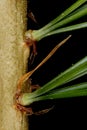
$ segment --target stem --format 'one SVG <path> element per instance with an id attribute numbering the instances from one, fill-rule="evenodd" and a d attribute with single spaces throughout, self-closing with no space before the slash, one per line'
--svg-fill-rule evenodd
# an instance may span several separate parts
<path id="1" fill-rule="evenodd" d="M 23 44 L 23 35 L 26 30 L 26 26 L 27 20 L 26 22 L 27 4 L 27 0 L 20 0 L 22 1 L 16 0 L 0 0 L 0 130 L 28 130 L 28 120 L 26 116 L 19 111 L 18 111 L 13 107 L 14 103 L 13 99 L 19 77 L 25 73 L 27 68 L 27 62 L 29 54 L 29 49 L 25 48 Z"/>

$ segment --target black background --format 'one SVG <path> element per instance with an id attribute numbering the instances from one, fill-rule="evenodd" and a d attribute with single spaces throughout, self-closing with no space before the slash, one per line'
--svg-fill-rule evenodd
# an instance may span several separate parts
<path id="1" fill-rule="evenodd" d="M 42 60 L 50 51 L 55 45 L 66 37 L 70 34 L 72 34 L 72 35 L 71 39 L 56 52 L 47 63 L 46 63 L 31 76 L 32 80 L 32 84 L 38 84 L 41 86 L 43 85 L 63 71 L 82 58 L 87 55 L 87 46 L 86 48 L 87 40 L 87 29 L 83 29 L 75 31 L 61 34 L 60 34 L 46 38 L 45 38 L 37 43 L 37 50 L 38 54 L 36 57 L 31 67 L 29 64 L 29 70 L 33 69 L 36 65 L 38 65 Z M 35 111 L 43 109 L 52 107 L 54 104 L 54 108 L 51 111 L 46 114 L 37 116 L 33 115 L 29 117 L 29 124 L 30 130 L 35 130 L 54 129 L 59 129 L 61 130 L 63 128 L 67 129 L 82 127 L 82 130 L 86 128 L 87 108 L 87 98 L 85 97 L 78 97 L 80 98 L 60 99 L 52 101 L 45 101 L 36 103 L 32 105 L 32 106 Z M 34 23 L 28 16 L 28 29 L 38 29 L 45 25 L 72 4 L 72 3 L 76 1 L 77 0 L 59 0 L 61 1 L 55 0 L 30 0 L 28 3 L 28 13 L 31 8 L 31 10 L 35 16 L 37 23 Z M 87 76 L 85 76 L 75 81 L 77 83 L 80 81 L 87 81 Z M 85 17 L 75 22 L 80 22 L 87 21 L 87 17 Z"/>

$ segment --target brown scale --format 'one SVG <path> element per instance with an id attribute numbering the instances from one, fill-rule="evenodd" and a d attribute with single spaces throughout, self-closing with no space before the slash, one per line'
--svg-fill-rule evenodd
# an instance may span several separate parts
<path id="1" fill-rule="evenodd" d="M 43 110 L 37 112 L 33 112 L 33 111 L 31 107 L 27 108 L 27 107 L 20 104 L 20 100 L 18 99 L 21 99 L 22 93 L 22 84 L 28 80 L 29 78 L 30 80 L 30 76 L 39 68 L 54 54 L 67 40 L 72 36 L 70 35 L 62 41 L 54 47 L 54 49 L 47 55 L 48 56 L 44 58 L 41 63 L 32 70 L 22 76 L 19 80 L 17 85 L 17 89 L 14 97 L 15 101 L 14 100 L 15 104 L 14 102 L 15 106 L 15 108 L 23 113 L 26 113 L 28 115 L 32 115 L 33 114 L 38 115 L 46 113 L 53 108 L 53 107 Z M 30 83 L 31 84 L 30 87 L 30 92 L 32 92 L 34 90 L 39 89 L 39 86 L 37 85 L 33 85 Z"/>

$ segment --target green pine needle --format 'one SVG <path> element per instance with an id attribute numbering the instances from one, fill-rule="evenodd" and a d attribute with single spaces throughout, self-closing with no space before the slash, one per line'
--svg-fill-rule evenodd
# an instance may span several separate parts
<path id="1" fill-rule="evenodd" d="M 53 20 L 43 27 L 41 29 L 37 30 L 32 30 L 34 31 L 28 30 L 25 34 L 25 38 L 29 38 L 35 41 L 38 41 L 48 36 L 56 34 L 63 32 L 71 31 L 72 29 L 69 28 L 73 26 L 69 26 L 69 27 L 68 31 L 67 28 L 64 26 L 74 21 L 79 19 L 80 18 L 84 16 L 87 16 L 87 0 L 77 0 L 77 1 L 62 13 Z M 81 26 L 82 27 L 80 28 L 80 27 L 80 25 L 78 29 L 78 26 L 77 28 L 78 24 L 75 24 L 73 28 L 73 30 L 80 29 L 81 29 L 83 27 L 85 26 Z M 62 27 L 66 30 L 64 31 L 57 31 L 63 28 L 61 28 Z M 85 28 L 87 27 L 86 25 Z M 82 24 L 84 24 L 83 22 Z"/>
<path id="2" fill-rule="evenodd" d="M 39 97 L 37 97 L 36 96 L 35 101 L 40 101 L 49 99 L 54 100 L 52 99 L 66 98 L 74 97 L 83 96 L 87 96 L 87 82 L 83 82 L 83 83 L 76 84 L 71 86 L 66 86 L 68 87 L 61 88 L 54 90 L 53 91 Z"/>
<path id="3" fill-rule="evenodd" d="M 58 34 L 57 31 L 62 28 L 59 28 L 65 25 L 78 19 L 86 15 L 87 15 L 87 4 L 85 5 L 84 5 L 79 9 L 77 10 L 73 13 L 68 16 L 64 19 L 58 22 L 56 22 L 53 26 L 49 26 L 51 27 L 44 30 L 43 29 L 35 31 L 32 33 L 33 37 L 38 37 L 39 41 L 40 40 L 45 37 L 48 36 L 49 32 L 50 33 L 53 35 L 55 34 L 53 33 L 56 29 L 57 30 L 56 33 L 57 34 Z M 77 28 L 72 29 L 74 30 L 78 29 Z M 74 26 L 76 27 L 76 25 Z M 80 27 L 79 28 L 80 30 Z"/>
<path id="4" fill-rule="evenodd" d="M 64 71 L 64 72 L 60 74 L 55 78 L 49 82 L 39 89 L 31 93 L 26 93 L 22 94 L 22 96 L 20 100 L 20 103 L 23 105 L 29 105 L 33 102 L 37 100 L 35 99 L 38 99 L 38 97 L 42 96 L 49 93 L 50 92 L 55 89 L 61 86 L 62 85 L 63 85 L 80 77 L 86 74 L 87 74 L 87 56 L 85 57 L 75 64 L 68 69 Z"/>
<path id="5" fill-rule="evenodd" d="M 71 13 L 75 11 L 73 10 L 79 9 L 77 8 L 84 4 L 87 0 L 79 0 L 76 2 L 63 12 L 53 20 L 49 23 L 39 30 L 40 31 L 44 31 L 44 30 L 49 28 L 58 22 L 63 19 Z"/>
<path id="6" fill-rule="evenodd" d="M 66 27 L 61 28 L 57 30 L 55 30 L 53 31 L 48 33 L 45 37 L 50 36 L 56 34 L 58 34 L 71 31 L 76 30 L 83 28 L 86 28 L 87 26 L 87 22 L 82 22 L 84 23 L 78 23 L 80 24 L 73 25 Z"/>
<path id="7" fill-rule="evenodd" d="M 86 56 L 74 65 L 69 68 L 50 81 L 43 86 L 37 90 L 31 93 L 24 93 L 20 96 L 19 101 L 21 105 L 25 105 L 25 106 L 29 105 L 34 102 L 37 101 L 51 99 L 65 98 L 81 96 L 87 96 L 87 82 L 82 83 L 69 86 L 61 88 L 61 86 L 66 84 L 82 76 L 87 74 L 87 56 Z M 53 20 L 43 27 L 41 29 L 37 30 L 28 30 L 25 34 L 25 39 L 32 39 L 29 41 L 38 41 L 48 36 L 65 32 L 79 29 L 87 27 L 87 22 L 78 23 L 73 25 L 72 24 L 68 26 L 67 23 L 68 24 L 76 20 L 77 20 L 82 17 L 87 16 L 87 0 L 77 0 L 77 1 L 62 13 Z M 67 26 L 65 26 L 66 24 Z"/>

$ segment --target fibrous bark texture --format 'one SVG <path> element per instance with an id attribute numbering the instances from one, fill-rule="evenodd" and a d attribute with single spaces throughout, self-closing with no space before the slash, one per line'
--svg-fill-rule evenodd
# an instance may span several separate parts
<path id="1" fill-rule="evenodd" d="M 24 46 L 23 39 L 23 35 L 26 30 L 26 26 L 27 20 L 26 21 L 27 5 L 27 0 L 0 0 L 0 130 L 28 130 L 28 125 L 27 118 L 25 115 L 21 114 L 21 112 L 14 109 L 13 104 L 14 106 L 13 98 L 16 90 L 18 79 L 26 72 L 27 64 L 27 60 L 29 53 L 29 49 Z"/>

